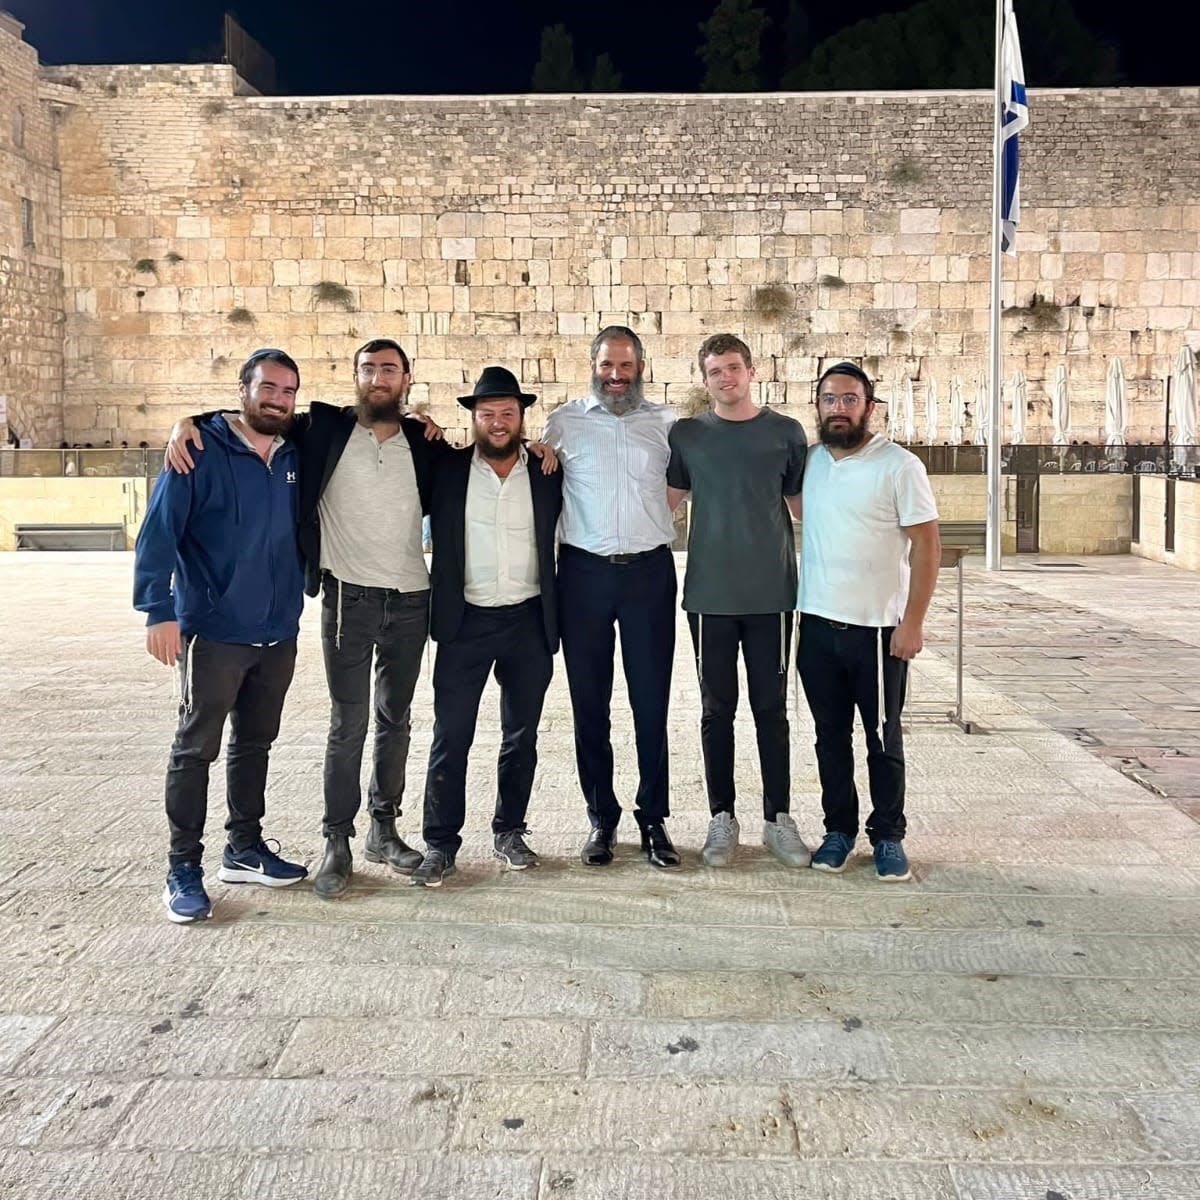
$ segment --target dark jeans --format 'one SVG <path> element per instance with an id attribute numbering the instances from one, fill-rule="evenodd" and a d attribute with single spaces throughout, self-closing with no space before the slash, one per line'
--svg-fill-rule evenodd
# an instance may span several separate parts
<path id="1" fill-rule="evenodd" d="M 481 695 L 491 671 L 500 686 L 501 739 L 497 775 L 497 796 L 492 825 L 493 833 L 523 831 L 537 760 L 537 729 L 554 664 L 547 647 L 540 596 L 516 605 L 491 608 L 467 605 L 458 634 L 451 640 L 439 643 L 434 670 L 434 729 L 426 784 L 423 835 L 428 846 L 455 854 L 462 843 L 460 834 L 465 818 L 467 760 L 474 737 Z"/>
<path id="2" fill-rule="evenodd" d="M 225 825 L 230 846 L 236 851 L 246 850 L 261 840 L 269 750 L 278 733 L 284 700 L 293 676 L 296 653 L 295 639 L 262 647 L 214 642 L 196 636 L 188 640 L 179 663 L 183 697 L 166 776 L 165 799 L 170 835 L 169 864 L 200 863 L 203 853 L 202 837 L 206 818 L 209 769 L 219 752 L 225 720 L 229 716 L 231 729 L 226 758 L 228 818 Z"/>
<path id="3" fill-rule="evenodd" d="M 848 625 L 843 628 L 821 617 L 802 614 L 796 665 L 816 727 L 816 750 L 826 830 L 857 837 L 859 826 L 859 804 L 854 778 L 852 739 L 854 711 L 857 706 L 864 726 L 872 810 L 865 827 L 872 845 L 883 839 L 902 840 L 905 834 L 905 767 L 900 719 L 905 696 L 908 663 L 889 654 L 892 629 Z M 879 736 L 879 646 L 881 636 L 884 702 L 883 738 Z"/>
<path id="4" fill-rule="evenodd" d="M 734 757 L 734 723 L 738 702 L 738 654 L 740 646 L 746 667 L 748 696 L 755 723 L 763 791 L 763 817 L 769 821 L 790 809 L 789 727 L 786 704 L 793 613 L 738 615 L 687 614 L 696 656 L 702 703 L 701 742 L 711 814 L 735 812 Z"/>
<path id="5" fill-rule="evenodd" d="M 615 627 L 619 628 L 624 671 L 632 713 L 639 774 L 634 813 L 639 825 L 659 823 L 669 816 L 669 784 L 667 722 L 675 638 L 676 575 L 673 556 L 666 545 L 623 565 L 611 563 L 566 544 L 560 547 L 558 586 L 561 638 L 574 718 L 577 767 L 590 821 L 594 827 L 615 829 L 623 811 L 614 793 L 610 709 L 614 677 Z"/>
<path id="6" fill-rule="evenodd" d="M 372 664 L 374 668 L 375 735 L 368 805 L 372 817 L 389 818 L 401 815 L 411 728 L 410 710 L 428 632 L 429 591 L 407 592 L 342 583 L 340 637 L 338 630 L 338 581 L 327 573 L 323 580 L 322 644 L 331 705 L 331 718 L 324 764 L 324 835 L 355 836 L 354 819 L 361 806 L 361 765 L 372 700 Z"/>

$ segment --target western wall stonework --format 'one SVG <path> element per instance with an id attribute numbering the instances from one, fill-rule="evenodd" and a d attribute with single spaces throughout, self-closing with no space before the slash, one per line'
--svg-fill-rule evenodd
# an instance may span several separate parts
<path id="1" fill-rule="evenodd" d="M 971 407 L 987 359 L 991 130 L 990 93 L 268 98 L 252 95 L 227 66 L 42 68 L 40 121 L 53 109 L 62 234 L 45 245 L 61 255 L 62 295 L 47 280 L 45 300 L 4 291 L 4 320 L 34 339 L 42 317 L 21 330 L 23 304 L 53 315 L 61 305 L 62 393 L 48 386 L 9 405 L 37 433 L 82 442 L 159 440 L 176 415 L 230 401 L 237 363 L 257 345 L 283 345 L 301 362 L 304 399 L 348 400 L 351 350 L 368 336 L 396 336 L 415 358 L 415 396 L 452 428 L 465 422 L 454 401 L 487 362 L 507 363 L 550 405 L 586 389 L 588 341 L 604 322 L 629 323 L 647 339 L 649 395 L 683 405 L 699 379 L 694 354 L 704 335 L 726 329 L 745 335 L 755 355 L 763 400 L 807 419 L 815 376 L 830 358 L 856 358 L 883 383 L 914 378 L 918 410 L 931 379 L 942 397 L 940 440 L 949 437 L 948 384 L 958 374 Z M 1131 440 L 1162 438 L 1163 381 L 1182 342 L 1200 345 L 1200 88 L 1033 91 L 1033 123 L 1022 141 L 1024 210 L 1017 259 L 1005 259 L 1005 375 L 1022 368 L 1031 382 L 1027 440 L 1050 440 L 1049 383 L 1061 360 L 1069 371 L 1075 437 L 1100 437 L 1108 358 L 1122 357 L 1132 405 Z"/>

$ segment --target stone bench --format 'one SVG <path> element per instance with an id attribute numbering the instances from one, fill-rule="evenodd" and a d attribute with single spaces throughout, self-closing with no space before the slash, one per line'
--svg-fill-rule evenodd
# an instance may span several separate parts
<path id="1" fill-rule="evenodd" d="M 17 550 L 91 550 L 122 551 L 127 548 L 126 531 L 124 523 L 99 523 L 95 524 L 63 523 L 59 524 L 17 524 L 14 528 Z"/>

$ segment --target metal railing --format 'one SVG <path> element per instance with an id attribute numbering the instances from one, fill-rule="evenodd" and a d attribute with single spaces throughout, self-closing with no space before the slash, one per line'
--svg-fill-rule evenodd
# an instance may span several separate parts
<path id="1" fill-rule="evenodd" d="M 1162 475 L 1190 479 L 1200 477 L 1200 446 L 1165 447 L 1161 444 L 1109 447 L 1083 443 L 1064 446 L 1042 445 L 1006 445 L 1001 448 L 1001 470 L 1007 474 L 1133 473 Z M 924 462 L 929 475 L 986 474 L 987 448 L 974 445 L 934 445 L 915 443 L 906 447 Z"/>
<path id="2" fill-rule="evenodd" d="M 164 452 L 162 448 L 134 448 L 68 449 L 0 449 L 0 477 L 81 477 L 156 478 L 162 469 Z"/>

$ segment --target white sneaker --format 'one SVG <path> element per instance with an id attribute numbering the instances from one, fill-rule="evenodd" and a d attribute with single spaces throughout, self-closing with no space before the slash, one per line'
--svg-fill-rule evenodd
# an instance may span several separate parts
<path id="1" fill-rule="evenodd" d="M 722 812 L 717 814 L 711 819 L 707 836 L 701 855 L 703 864 L 714 867 L 725 867 L 730 865 L 739 840 L 740 828 L 736 818 L 730 813 Z"/>
<path id="2" fill-rule="evenodd" d="M 763 842 L 771 853 L 786 866 L 798 868 L 809 867 L 811 860 L 811 852 L 801 838 L 793 819 L 786 813 L 778 813 L 775 821 L 764 821 L 763 830 Z"/>

